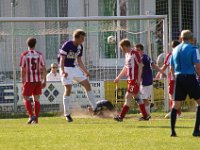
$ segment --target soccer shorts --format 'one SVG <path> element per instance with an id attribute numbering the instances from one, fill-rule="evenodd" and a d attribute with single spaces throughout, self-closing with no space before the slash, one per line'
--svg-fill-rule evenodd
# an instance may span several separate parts
<path id="1" fill-rule="evenodd" d="M 196 100 L 200 99 L 200 87 L 196 79 L 196 76 L 195 75 L 187 74 L 180 74 L 176 76 L 175 82 L 175 86 L 174 89 L 175 87 L 174 100 L 176 101 L 180 101 L 185 100 L 187 95 L 189 95 L 190 99 L 192 99 L 192 98 Z"/>
<path id="2" fill-rule="evenodd" d="M 175 81 L 174 80 L 170 80 L 169 82 L 168 89 L 169 94 L 172 95 L 174 94 L 174 87 Z"/>
<path id="3" fill-rule="evenodd" d="M 128 82 L 128 87 L 127 91 L 130 93 L 134 94 L 134 95 L 138 94 L 139 90 L 139 87 L 136 81 L 137 80 L 130 80 L 126 81 Z"/>
<path id="4" fill-rule="evenodd" d="M 150 99 L 152 90 L 152 88 L 154 86 L 150 85 L 148 86 L 140 85 L 140 87 L 141 99 Z"/>
<path id="5" fill-rule="evenodd" d="M 42 91 L 41 82 L 25 82 L 23 85 L 22 95 L 25 96 L 40 95 L 41 95 Z"/>
<path id="6" fill-rule="evenodd" d="M 64 71 L 69 75 L 67 77 L 63 77 L 61 74 L 61 81 L 63 85 L 72 85 L 73 82 L 78 82 L 78 83 L 87 79 L 86 75 L 85 77 L 82 71 L 77 67 L 64 67 Z"/>

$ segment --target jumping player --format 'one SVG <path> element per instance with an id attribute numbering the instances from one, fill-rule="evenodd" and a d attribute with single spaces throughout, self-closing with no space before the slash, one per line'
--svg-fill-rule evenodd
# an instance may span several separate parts
<path id="1" fill-rule="evenodd" d="M 170 102 L 170 109 L 172 108 L 173 104 L 173 100 L 174 88 L 174 84 L 175 82 L 173 77 L 169 71 L 168 78 L 168 90 Z M 163 65 L 161 68 L 162 71 L 165 71 L 168 67 L 169 69 L 170 61 L 172 54 L 173 49 L 180 44 L 180 42 L 175 40 L 174 41 L 173 40 L 171 44 L 172 50 L 172 51 L 169 52 L 166 57 Z M 181 115 L 181 111 L 179 110 L 177 110 L 177 114 L 179 118 Z M 171 114 L 170 111 L 169 113 L 165 115 L 165 118 L 169 118 Z M 158 72 L 156 76 L 156 77 L 158 80 L 160 76 L 160 72 Z"/>
<path id="2" fill-rule="evenodd" d="M 64 43 L 59 51 L 60 61 L 60 67 L 61 81 L 64 86 L 65 90 L 63 96 L 64 114 L 68 122 L 72 122 L 73 120 L 70 114 L 69 105 L 70 101 L 70 97 L 72 86 L 72 82 L 75 81 L 80 83 L 85 89 L 91 105 L 93 111 L 95 110 L 97 105 L 89 82 L 87 77 L 91 76 L 90 75 L 83 63 L 81 58 L 83 53 L 83 48 L 82 44 L 84 41 L 86 34 L 83 30 L 79 29 L 78 29 L 73 32 L 73 40 L 70 40 Z"/>
<path id="3" fill-rule="evenodd" d="M 150 116 L 150 99 L 153 86 L 152 87 L 153 81 L 153 73 L 152 68 L 158 71 L 162 74 L 163 77 L 166 77 L 166 74 L 154 63 L 148 55 L 144 53 L 144 46 L 141 44 L 137 44 L 136 43 L 135 48 L 139 53 L 142 61 L 143 66 L 142 75 L 142 82 L 140 86 L 140 91 L 141 97 L 143 100 L 144 101 L 146 110 L 148 115 Z"/>
<path id="4" fill-rule="evenodd" d="M 141 78 L 142 70 L 142 64 L 140 56 L 138 52 L 134 50 L 132 50 L 130 41 L 128 39 L 124 39 L 120 41 L 120 47 L 123 52 L 124 54 L 125 52 L 125 64 L 122 70 L 119 75 L 118 75 L 114 81 L 116 83 L 118 83 L 120 79 L 124 76 L 127 76 L 128 87 L 127 90 L 125 97 L 125 102 L 123 106 L 122 110 L 120 114 L 114 117 L 114 120 L 118 121 L 122 121 L 129 109 L 130 103 L 134 95 L 136 101 L 139 106 L 140 110 L 142 114 L 143 115 L 142 120 L 149 120 L 150 116 L 149 117 L 145 109 L 145 105 L 141 98 L 139 96 L 139 90 Z"/>
<path id="5" fill-rule="evenodd" d="M 40 107 L 39 96 L 41 95 L 42 87 L 43 89 L 46 85 L 46 69 L 44 60 L 41 52 L 35 50 L 36 40 L 35 38 L 31 37 L 27 39 L 28 50 L 22 53 L 20 59 L 21 75 L 23 87 L 22 93 L 23 97 L 24 104 L 29 116 L 28 124 L 34 123 L 38 123 L 38 119 L 40 111 Z M 34 113 L 33 115 L 31 102 L 29 98 L 31 96 L 32 96 L 34 103 Z M 41 75 L 42 73 L 42 77 Z"/>

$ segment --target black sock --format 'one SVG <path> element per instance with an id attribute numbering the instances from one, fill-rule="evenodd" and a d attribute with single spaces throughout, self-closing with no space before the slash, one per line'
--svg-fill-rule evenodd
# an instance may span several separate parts
<path id="1" fill-rule="evenodd" d="M 200 106 L 197 106 L 196 113 L 196 119 L 195 123 L 194 132 L 199 132 L 200 120 Z"/>
<path id="2" fill-rule="evenodd" d="M 175 132 L 175 125 L 176 121 L 177 111 L 175 108 L 172 108 L 171 113 L 171 131 L 173 135 Z"/>

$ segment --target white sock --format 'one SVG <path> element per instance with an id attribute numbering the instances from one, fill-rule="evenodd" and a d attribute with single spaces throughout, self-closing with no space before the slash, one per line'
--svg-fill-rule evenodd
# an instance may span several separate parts
<path id="1" fill-rule="evenodd" d="M 63 100 L 64 112 L 65 117 L 66 116 L 70 114 L 69 106 L 70 102 L 70 96 L 63 96 Z"/>
<path id="2" fill-rule="evenodd" d="M 87 92 L 87 96 L 89 99 L 90 105 L 92 106 L 93 110 L 95 110 L 97 106 L 96 101 L 94 95 L 92 91 L 87 91 L 86 94 Z"/>

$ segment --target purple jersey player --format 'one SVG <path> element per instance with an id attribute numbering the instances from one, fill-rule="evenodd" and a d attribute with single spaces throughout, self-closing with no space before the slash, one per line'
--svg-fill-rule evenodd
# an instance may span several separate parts
<path id="1" fill-rule="evenodd" d="M 65 88 L 65 90 L 63 96 L 64 114 L 68 122 L 72 122 L 73 120 L 71 117 L 69 107 L 70 97 L 72 86 L 72 82 L 75 81 L 79 83 L 85 88 L 87 96 L 88 96 L 93 111 L 95 110 L 97 106 L 93 93 L 91 89 L 91 86 L 87 78 L 88 77 L 90 76 L 89 72 L 88 72 L 83 63 L 81 57 L 82 57 L 83 49 L 82 43 L 84 42 L 85 37 L 86 33 L 82 30 L 78 29 L 73 32 L 73 40 L 72 40 L 65 42 L 59 51 L 60 59 L 60 67 L 61 81 Z"/>
<path id="2" fill-rule="evenodd" d="M 140 85 L 140 89 L 141 97 L 143 100 L 145 104 L 145 108 L 148 115 L 150 116 L 150 104 L 149 100 L 151 96 L 151 92 L 153 87 L 152 85 L 153 83 L 153 79 L 152 68 L 157 70 L 158 71 L 165 77 L 166 77 L 166 74 L 155 64 L 147 54 L 144 54 L 144 46 L 141 44 L 136 44 L 135 48 L 139 53 L 141 57 L 143 65 L 142 76 L 142 84 Z"/>

